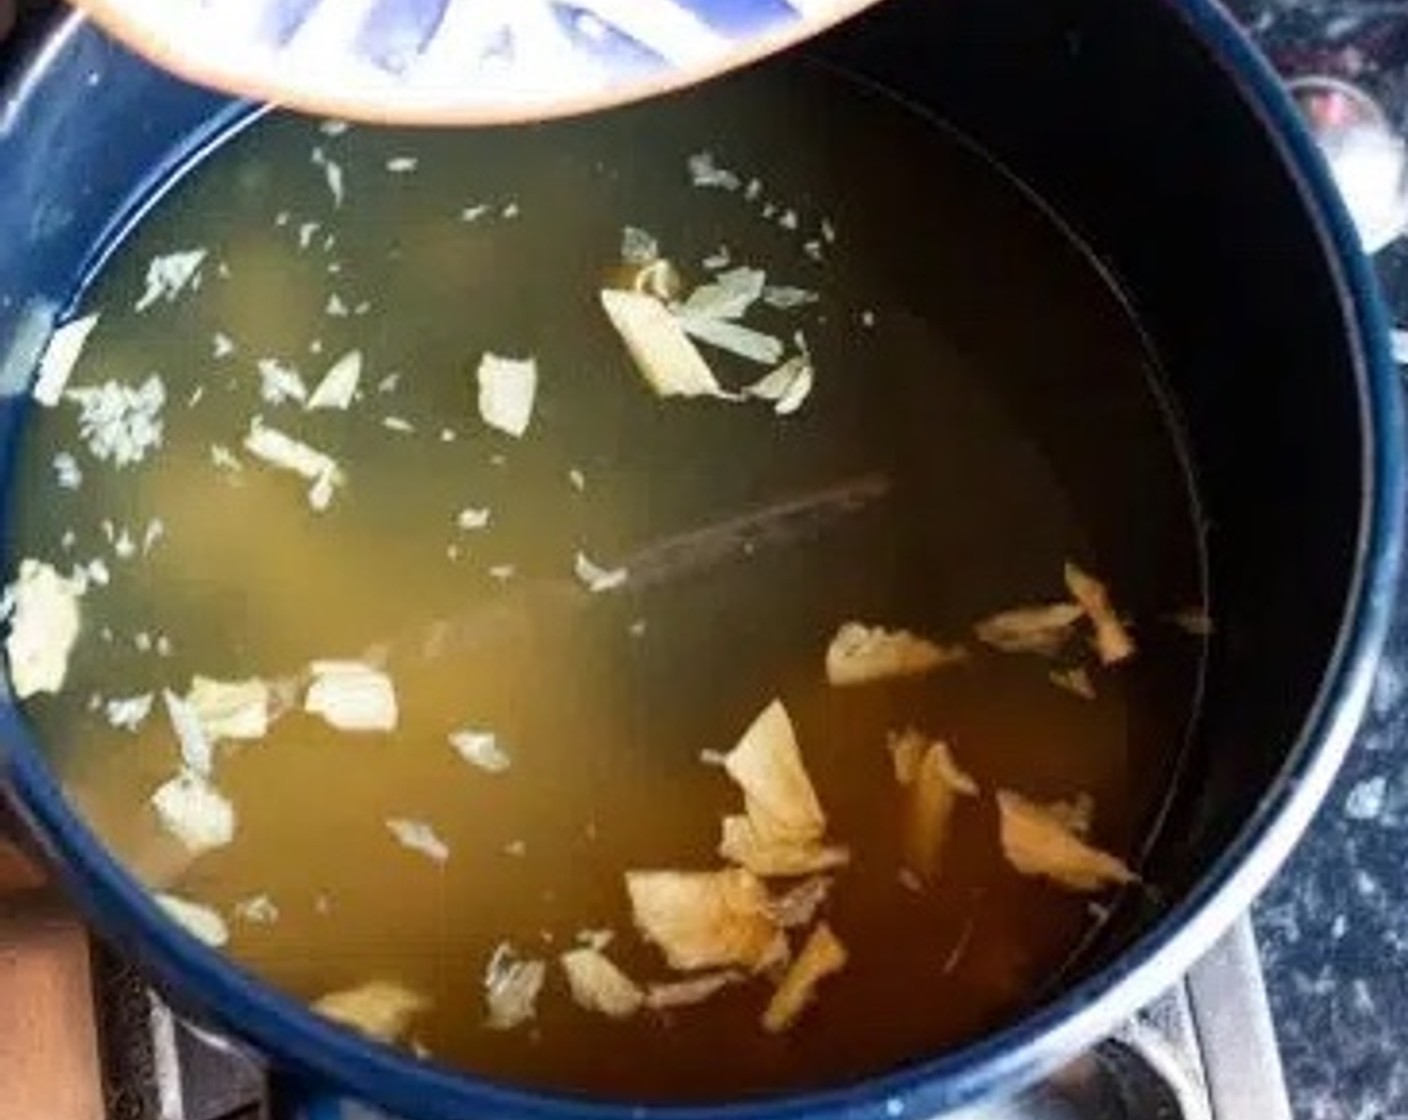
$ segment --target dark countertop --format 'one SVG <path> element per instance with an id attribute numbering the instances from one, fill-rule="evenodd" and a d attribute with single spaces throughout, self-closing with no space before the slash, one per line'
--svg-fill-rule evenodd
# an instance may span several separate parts
<path id="1" fill-rule="evenodd" d="M 1298 1120 L 1375 1120 L 1408 1117 L 1408 614 L 1406 610 L 1391 640 L 1390 651 L 1379 670 L 1368 715 L 1336 786 L 1300 847 L 1258 905 L 1255 924 L 1290 1093 Z"/>
<path id="2" fill-rule="evenodd" d="M 1368 716 L 1335 787 L 1301 846 L 1256 908 L 1255 921 L 1290 1094 L 1298 1120 L 1385 1120 L 1408 1117 L 1408 580 L 1404 581 L 1403 606 L 1377 677 Z M 1374 94 L 1398 125 L 1408 124 L 1408 5 L 1358 0 L 1245 0 L 1234 7 L 1283 71 L 1314 69 L 1350 78 Z M 1375 262 L 1391 309 L 1400 323 L 1408 323 L 1408 242 L 1401 240 L 1380 253 Z"/>
<path id="3" fill-rule="evenodd" d="M 1296 1120 L 1399 1120 L 1408 1116 L 1408 579 L 1405 575 L 1400 615 L 1376 681 L 1369 713 L 1336 786 L 1305 839 L 1256 909 L 1254 920 Z M 1373 0 L 1234 0 L 1230 5 L 1283 72 L 1318 72 L 1348 78 L 1374 95 L 1401 130 L 1408 125 L 1408 3 Z M 1408 241 L 1401 239 L 1375 257 L 1389 305 L 1400 325 L 1408 325 Z"/>

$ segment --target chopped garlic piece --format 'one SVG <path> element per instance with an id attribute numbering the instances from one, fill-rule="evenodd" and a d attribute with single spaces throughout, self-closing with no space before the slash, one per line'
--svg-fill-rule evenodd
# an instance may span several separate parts
<path id="1" fill-rule="evenodd" d="M 520 958 L 510 943 L 504 941 L 496 948 L 487 965 L 484 976 L 485 995 L 488 1012 L 486 1026 L 496 1030 L 511 1030 L 533 1019 L 536 1013 L 536 1001 L 546 978 L 546 963 L 540 960 Z"/>
<path id="2" fill-rule="evenodd" d="M 745 395 L 772 402 L 774 412 L 779 415 L 788 415 L 798 410 L 810 394 L 815 379 L 811 359 L 803 354 L 792 358 L 744 389 Z"/>
<path id="3" fill-rule="evenodd" d="M 617 589 L 625 585 L 629 576 L 628 568 L 622 567 L 608 569 L 597 564 L 584 553 L 578 550 L 574 560 L 574 570 L 577 577 L 591 592 L 603 592 Z"/>
<path id="4" fill-rule="evenodd" d="M 773 365 L 780 361 L 784 352 L 784 343 L 776 337 L 729 320 L 691 314 L 682 312 L 676 317 L 682 330 L 694 338 L 739 357 L 764 365 Z"/>
<path id="5" fill-rule="evenodd" d="M 511 767 L 511 758 L 498 741 L 496 736 L 491 732 L 468 729 L 463 729 L 451 733 L 448 738 L 450 745 L 465 761 L 490 773 L 503 773 Z"/>
<path id="6" fill-rule="evenodd" d="M 621 1019 L 629 1018 L 638 1012 L 644 1003 L 644 992 L 613 962 L 597 948 L 583 947 L 564 952 L 559 959 L 566 976 L 574 1000 L 586 1010 L 598 1012 L 610 1018 Z"/>
<path id="7" fill-rule="evenodd" d="M 312 1004 L 312 1011 L 379 1041 L 391 1043 L 398 1040 L 407 1032 L 412 1018 L 430 1008 L 430 1001 L 425 997 L 395 982 L 374 980 L 354 988 L 325 995 Z"/>
<path id="8" fill-rule="evenodd" d="M 268 731 L 271 690 L 267 683 L 257 678 L 235 681 L 223 681 L 196 675 L 185 700 L 194 712 L 205 734 L 210 740 L 229 739 L 245 740 L 262 738 Z"/>
<path id="9" fill-rule="evenodd" d="M 68 660 L 81 630 L 79 600 L 83 587 L 78 581 L 60 576 L 50 564 L 30 558 L 21 561 L 16 579 L 7 590 L 6 599 L 9 605 L 9 631 L 5 643 L 12 689 L 19 700 L 41 693 L 57 694 L 61 689 L 67 673 Z"/>
<path id="10" fill-rule="evenodd" d="M 450 849 L 429 824 L 422 821 L 404 818 L 388 818 L 385 822 L 386 826 L 398 843 L 410 850 L 417 852 L 438 863 L 444 863 L 450 857 Z"/>
<path id="11" fill-rule="evenodd" d="M 733 969 L 728 969 L 703 974 L 687 979 L 650 985 L 645 994 L 645 1005 L 651 1010 L 664 1011 L 702 1003 L 727 987 L 746 979 L 746 974 Z"/>
<path id="12" fill-rule="evenodd" d="M 1087 700 L 1094 700 L 1097 696 L 1093 681 L 1089 673 L 1084 667 L 1077 666 L 1066 669 L 1053 669 L 1048 674 L 1048 678 L 1055 686 Z"/>
<path id="13" fill-rule="evenodd" d="M 180 926 L 197 939 L 213 947 L 222 947 L 229 941 L 229 930 L 222 916 L 213 909 L 167 893 L 155 893 L 153 898 L 165 913 Z"/>
<path id="14" fill-rule="evenodd" d="M 817 292 L 797 287 L 781 286 L 768 286 L 763 293 L 763 299 L 769 306 L 782 310 L 791 310 L 817 302 L 820 298 Z"/>
<path id="15" fill-rule="evenodd" d="M 605 289 L 599 293 L 601 304 L 613 326 L 623 340 L 634 363 L 654 391 L 661 396 L 724 396 L 723 390 L 709 367 L 674 315 L 658 300 L 646 294 Z"/>
<path id="16" fill-rule="evenodd" d="M 146 693 L 129 697 L 108 699 L 104 705 L 104 711 L 110 725 L 120 729 L 135 732 L 146 719 L 150 712 L 154 699 L 154 694 Z"/>
<path id="17" fill-rule="evenodd" d="M 917 675 L 966 660 L 968 653 L 962 645 L 942 646 L 905 630 L 889 630 L 850 621 L 839 628 L 826 650 L 825 665 L 828 682 L 836 686 L 860 685 L 890 678 Z"/>
<path id="18" fill-rule="evenodd" d="M 163 690 L 163 697 L 169 720 L 176 736 L 184 767 L 193 773 L 209 778 L 213 772 L 214 757 L 212 740 L 207 736 L 198 714 L 188 701 L 167 690 Z"/>
<path id="19" fill-rule="evenodd" d="M 238 901 L 234 907 L 234 917 L 251 924 L 271 924 L 277 921 L 280 915 L 278 908 L 268 894 L 261 894 Z"/>
<path id="20" fill-rule="evenodd" d="M 134 306 L 135 311 L 142 312 L 159 300 L 174 301 L 186 288 L 194 283 L 207 254 L 205 248 L 174 252 L 155 257 L 149 262 L 146 274 L 144 291 Z"/>
<path id="21" fill-rule="evenodd" d="M 769 912 L 770 900 L 761 880 L 743 868 L 713 872 L 635 871 L 626 873 L 626 883 L 636 925 L 646 938 L 658 946 L 672 967 L 684 971 L 735 965 L 759 972 L 786 958 L 786 941 Z"/>
<path id="22" fill-rule="evenodd" d="M 705 150 L 688 156 L 687 168 L 691 183 L 696 187 L 721 189 L 727 191 L 737 191 L 742 184 L 740 177 L 733 171 L 719 167 L 712 152 Z"/>
<path id="23" fill-rule="evenodd" d="M 717 274 L 713 280 L 694 289 L 680 307 L 680 316 L 734 320 L 741 318 L 763 294 L 767 275 L 762 270 L 739 267 Z"/>
<path id="24" fill-rule="evenodd" d="M 163 827 L 195 855 L 223 847 L 233 841 L 236 829 L 234 806 L 206 777 L 187 768 L 159 787 L 151 796 L 151 802 Z"/>
<path id="25" fill-rule="evenodd" d="M 99 315 L 95 313 L 69 322 L 60 327 L 51 335 L 41 358 L 38 372 L 32 390 L 32 396 L 36 403 L 46 407 L 54 407 L 62 397 L 70 376 L 79 359 L 91 332 L 98 322 Z"/>
<path id="26" fill-rule="evenodd" d="M 770 901 L 770 914 L 781 928 L 788 929 L 809 925 L 828 898 L 833 882 L 829 876 L 815 875 Z"/>
<path id="27" fill-rule="evenodd" d="M 68 452 L 59 452 L 54 455 L 52 462 L 57 484 L 63 489 L 70 490 L 77 490 L 81 485 L 83 478 L 83 473 L 75 456 Z"/>
<path id="28" fill-rule="evenodd" d="M 333 201 L 334 208 L 340 208 L 345 198 L 345 183 L 343 170 L 340 164 L 328 157 L 320 146 L 316 146 L 312 149 L 310 160 L 316 166 L 321 166 L 328 189 Z"/>
<path id="29" fill-rule="evenodd" d="M 510 359 L 487 352 L 481 358 L 476 374 L 478 386 L 478 407 L 481 417 L 486 424 L 517 438 L 522 436 L 530 423 L 538 379 L 535 359 Z"/>
<path id="30" fill-rule="evenodd" d="M 388 732 L 394 729 L 398 721 L 398 709 L 394 686 L 390 677 L 380 670 L 360 661 L 314 661 L 310 667 L 313 679 L 305 695 L 304 706 L 306 711 L 321 716 L 332 726 L 341 730 L 355 732 Z"/>
<path id="31" fill-rule="evenodd" d="M 997 795 L 1001 821 L 1001 844 L 1005 857 L 1020 874 L 1045 878 L 1075 891 L 1090 892 L 1136 881 L 1136 877 L 1122 860 L 1089 845 L 1079 838 L 1061 818 L 1063 814 L 1036 804 L 1009 790 L 1000 790 Z"/>
<path id="32" fill-rule="evenodd" d="M 273 466 L 293 472 L 311 483 L 308 495 L 310 505 L 319 510 L 327 507 L 336 488 L 346 481 L 335 459 L 273 428 L 264 425 L 255 417 L 244 440 L 244 447 L 248 452 Z"/>
<path id="33" fill-rule="evenodd" d="M 1067 561 L 1064 572 L 1066 584 L 1071 594 L 1083 607 L 1095 629 L 1094 646 L 1102 664 L 1109 665 L 1128 659 L 1135 653 L 1135 645 L 1129 633 L 1112 606 L 1105 585 L 1073 563 Z"/>
<path id="34" fill-rule="evenodd" d="M 344 354 L 330 367 L 307 400 L 306 407 L 310 410 L 332 409 L 345 410 L 353 403 L 357 393 L 363 368 L 363 357 L 361 351 L 354 349 Z"/>
<path id="35" fill-rule="evenodd" d="M 825 922 L 815 928 L 771 999 L 762 1018 L 763 1027 L 770 1033 L 779 1033 L 789 1028 L 811 1001 L 821 980 L 841 970 L 847 963 L 848 953 Z"/>
<path id="36" fill-rule="evenodd" d="M 974 780 L 957 766 L 946 743 L 935 739 L 927 747 L 920 761 L 911 786 L 905 833 L 905 859 L 907 866 L 923 880 L 932 882 L 940 872 L 945 843 L 953 814 L 960 796 L 977 797 L 978 788 Z"/>
<path id="37" fill-rule="evenodd" d="M 466 507 L 459 512 L 456 519 L 457 526 L 466 531 L 475 531 L 486 527 L 489 523 L 491 514 L 489 508 Z"/>
<path id="38" fill-rule="evenodd" d="M 125 467 L 142 461 L 150 451 L 161 446 L 164 432 L 162 413 L 166 400 L 165 386 L 159 374 L 151 374 L 137 388 L 111 379 L 100 385 L 71 388 L 65 394 L 65 399 L 76 403 L 80 406 L 79 433 L 94 459 Z"/>
<path id="39" fill-rule="evenodd" d="M 308 393 L 301 375 L 295 368 L 270 357 L 258 360 L 257 369 L 260 376 L 260 396 L 267 404 L 278 405 L 290 400 L 305 401 Z"/>
<path id="40" fill-rule="evenodd" d="M 620 254 L 623 263 L 644 267 L 654 262 L 661 256 L 657 239 L 647 231 L 631 226 L 623 226 Z"/>
<path id="41" fill-rule="evenodd" d="M 724 760 L 724 768 L 744 792 L 748 818 L 758 839 L 765 842 L 786 842 L 802 844 L 818 840 L 825 833 L 826 820 L 815 791 L 805 769 L 791 720 L 781 701 L 775 699 L 759 714 Z"/>
<path id="42" fill-rule="evenodd" d="M 1053 657 L 1068 640 L 1075 623 L 1086 613 L 1079 604 L 1065 602 L 1017 608 L 998 613 L 976 624 L 975 633 L 980 641 L 1000 651 L 1010 653 L 1031 653 Z"/>
<path id="43" fill-rule="evenodd" d="M 722 858 L 737 864 L 762 877 L 785 877 L 807 875 L 840 867 L 850 862 L 850 852 L 845 847 L 821 844 L 815 840 L 795 840 L 782 837 L 768 838 L 763 835 L 749 816 L 731 815 L 723 818 L 721 842 L 717 851 Z"/>

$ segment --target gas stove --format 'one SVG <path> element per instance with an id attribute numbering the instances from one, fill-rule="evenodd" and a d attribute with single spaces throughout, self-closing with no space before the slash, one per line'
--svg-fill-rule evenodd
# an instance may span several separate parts
<path id="1" fill-rule="evenodd" d="M 92 939 L 56 891 L 5 836 L 17 833 L 0 811 L 0 1104 L 0 1120 L 280 1120 L 281 1104 L 260 1057 L 180 1019 L 118 953 Z M 972 1108 L 963 1120 L 1290 1120 L 1291 1113 L 1251 922 L 1244 918 L 1180 983 L 1102 1043 L 1019 1097 Z M 1399 0 L 1236 0 L 1229 4 L 1281 72 L 1319 137 L 1381 279 L 1396 324 L 1395 351 L 1408 364 L 1408 101 L 1408 7 Z"/>

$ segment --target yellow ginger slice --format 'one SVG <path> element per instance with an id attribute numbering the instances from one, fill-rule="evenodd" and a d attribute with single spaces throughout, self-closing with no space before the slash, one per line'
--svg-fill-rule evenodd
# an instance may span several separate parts
<path id="1" fill-rule="evenodd" d="M 599 294 L 601 304 L 608 318 L 622 339 L 634 363 L 652 389 L 660 396 L 724 396 L 723 391 L 709 366 L 674 314 L 660 300 L 642 292 L 602 289 Z"/>
<path id="2" fill-rule="evenodd" d="M 1031 653 L 1047 656 L 1054 656 L 1068 641 L 1075 625 L 1086 612 L 1080 604 L 1063 602 L 1050 604 L 1020 607 L 998 613 L 974 625 L 975 634 L 981 642 L 1002 652 L 1013 653 Z"/>
<path id="3" fill-rule="evenodd" d="M 1072 817 L 1072 812 L 1081 812 L 1073 806 L 1040 806 L 1009 790 L 1000 790 L 997 795 L 1001 827 L 1000 838 L 1004 855 L 1019 874 L 1044 878 L 1074 891 L 1093 892 L 1136 881 L 1136 877 L 1123 861 L 1086 843 L 1071 826 L 1086 822 Z"/>
<path id="4" fill-rule="evenodd" d="M 12 687 L 17 698 L 24 699 L 39 693 L 59 693 L 65 680 L 69 657 L 81 629 L 79 601 L 82 590 L 81 582 L 60 576 L 52 566 L 42 561 L 26 558 L 21 562 L 16 579 L 8 590 L 10 630 L 5 642 Z"/>
<path id="5" fill-rule="evenodd" d="M 394 1042 L 404 1036 L 414 1016 L 429 1008 L 430 1002 L 426 997 L 392 981 L 372 980 L 357 987 L 324 995 L 312 1005 L 314 1011 L 333 1021 L 352 1028 L 369 1037 L 384 1042 Z"/>
<path id="6" fill-rule="evenodd" d="M 1127 659 L 1136 652 L 1135 643 L 1110 602 L 1107 588 L 1101 581 L 1085 572 L 1073 563 L 1067 561 L 1064 572 L 1066 584 L 1073 597 L 1079 602 L 1089 617 L 1095 630 L 1094 647 L 1102 663 L 1108 666 Z"/>
<path id="7" fill-rule="evenodd" d="M 636 925 L 644 937 L 659 947 L 672 967 L 682 971 L 736 966 L 759 972 L 781 961 L 788 955 L 785 939 L 772 915 L 768 893 L 760 879 L 746 869 L 735 868 L 712 872 L 636 871 L 626 873 L 626 885 Z"/>
<path id="8" fill-rule="evenodd" d="M 774 994 L 763 1015 L 762 1024 L 769 1033 L 781 1033 L 792 1025 L 811 1001 L 821 980 L 841 970 L 848 961 L 847 951 L 825 922 L 815 928 Z"/>
<path id="9" fill-rule="evenodd" d="M 946 743 L 935 739 L 925 747 L 913 772 L 906 815 L 904 848 L 906 866 L 924 881 L 933 881 L 941 870 L 943 854 L 954 811 L 961 796 L 976 797 L 979 789 L 972 778 L 958 767 Z M 910 730 L 901 739 L 924 738 L 918 733 Z"/>
<path id="10" fill-rule="evenodd" d="M 722 820 L 722 839 L 717 850 L 720 856 L 749 870 L 762 877 L 783 877 L 809 875 L 843 866 L 850 861 L 850 851 L 843 846 L 822 844 L 813 840 L 770 839 L 761 833 L 749 816 L 729 815 Z"/>
<path id="11" fill-rule="evenodd" d="M 770 843 L 806 844 L 820 839 L 826 829 L 826 820 L 813 786 L 804 766 L 791 719 L 782 703 L 774 699 L 756 718 L 733 749 L 723 759 L 724 769 L 744 791 L 747 816 L 757 840 Z"/>
<path id="12" fill-rule="evenodd" d="M 834 686 L 855 686 L 891 678 L 919 675 L 943 666 L 955 664 L 966 660 L 968 653 L 962 645 L 942 646 L 905 630 L 889 630 L 849 621 L 840 627 L 828 647 L 825 658 L 827 681 Z"/>
<path id="13" fill-rule="evenodd" d="M 741 982 L 748 977 L 739 970 L 728 969 L 702 974 L 678 981 L 651 984 L 645 994 L 645 1005 L 653 1011 L 665 1011 L 698 1004 L 709 999 L 730 985 Z"/>
<path id="14" fill-rule="evenodd" d="M 574 1000 L 583 1008 L 616 1019 L 629 1018 L 638 1012 L 645 1002 L 645 993 L 612 960 L 596 947 L 583 946 L 561 954 L 559 960 L 567 979 Z"/>

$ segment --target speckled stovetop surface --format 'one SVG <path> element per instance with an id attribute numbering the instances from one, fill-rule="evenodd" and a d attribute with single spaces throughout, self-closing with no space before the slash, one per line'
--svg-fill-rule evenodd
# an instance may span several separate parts
<path id="1" fill-rule="evenodd" d="M 1304 842 L 1256 908 L 1255 923 L 1290 1092 L 1298 1120 L 1403 1120 L 1408 1117 L 1408 581 L 1405 577 L 1399 617 L 1376 682 L 1370 712 L 1336 786 Z M 1408 125 L 1408 2 L 1398 0 L 1236 0 L 1230 5 L 1282 69 L 1319 71 L 1349 78 L 1376 96 L 1400 130 Z M 1400 326 L 1408 325 L 1408 240 L 1400 239 L 1375 258 L 1390 306 Z"/>

